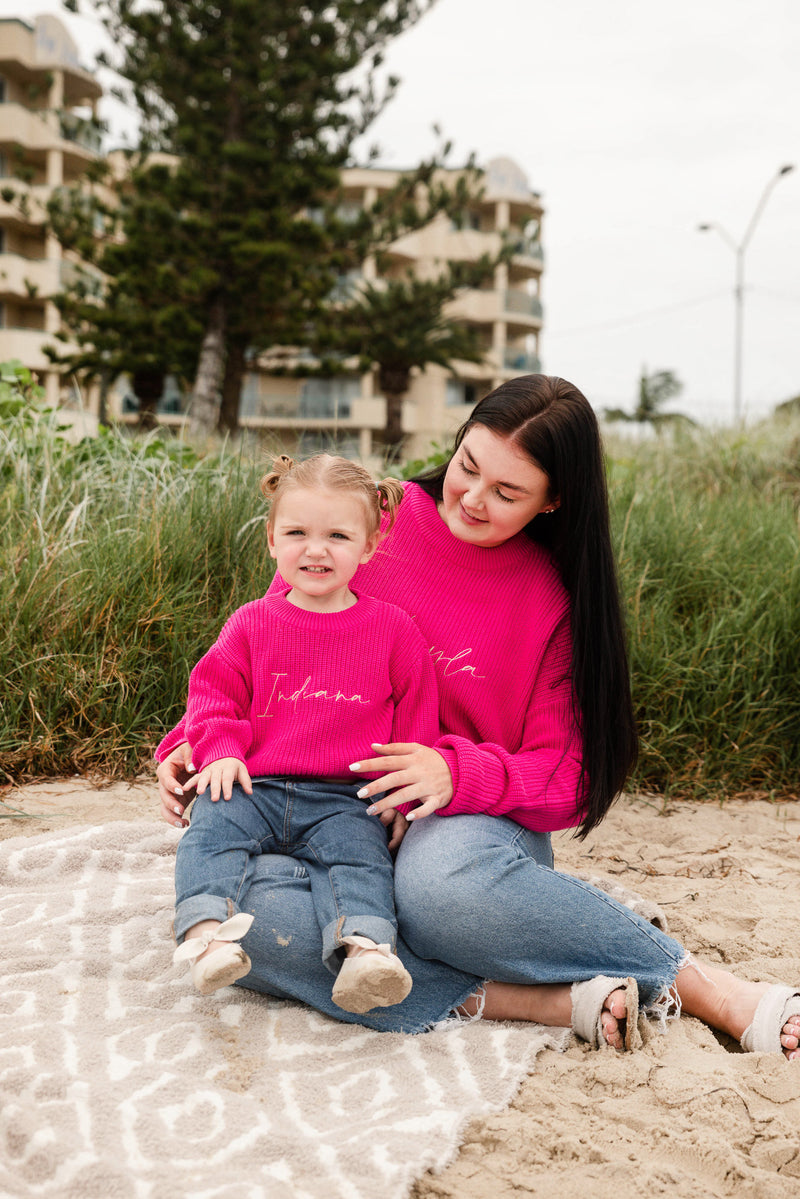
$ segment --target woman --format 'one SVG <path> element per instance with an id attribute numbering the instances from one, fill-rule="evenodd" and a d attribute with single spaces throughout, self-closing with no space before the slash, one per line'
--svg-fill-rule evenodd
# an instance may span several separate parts
<path id="1" fill-rule="evenodd" d="M 395 843 L 404 831 L 403 817 L 390 815 L 398 802 L 422 801 L 397 854 L 395 884 L 401 938 L 397 948 L 415 983 L 403 1004 L 358 1018 L 372 1028 L 421 1032 L 453 1012 L 573 1027 L 582 1037 L 623 1049 L 633 1043 L 637 997 L 654 1014 L 681 1009 L 742 1040 L 746 1048 L 800 1057 L 800 992 L 740 981 L 724 971 L 695 963 L 679 944 L 587 884 L 554 871 L 549 832 L 579 825 L 579 836 L 599 824 L 623 784 L 637 753 L 622 622 L 612 555 L 603 463 L 596 417 L 582 393 L 563 380 L 534 375 L 510 380 L 480 402 L 457 438 L 449 464 L 408 485 L 390 541 L 354 576 L 355 589 L 401 605 L 418 622 L 438 669 L 442 737 L 433 745 L 375 746 L 374 756 L 351 766 L 355 773 L 381 772 L 359 792 L 394 830 Z M 307 883 L 290 859 L 265 854 L 241 906 L 272 934 L 245 941 L 253 965 L 248 987 L 305 1002 L 338 1018 L 347 1018 L 332 1007 Z M 184 825 L 180 783 L 190 756 L 179 725 L 158 772 L 163 815 L 174 824 Z"/>

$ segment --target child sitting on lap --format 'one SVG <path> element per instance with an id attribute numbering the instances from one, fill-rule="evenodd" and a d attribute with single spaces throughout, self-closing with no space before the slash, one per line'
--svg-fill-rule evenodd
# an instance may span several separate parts
<path id="1" fill-rule="evenodd" d="M 262 491 L 272 499 L 267 525 L 269 550 L 288 589 L 244 605 L 235 612 L 191 674 L 185 727 L 178 736 L 192 747 L 197 793 L 189 828 L 179 842 L 176 865 L 176 961 L 190 960 L 193 982 L 204 995 L 246 976 L 252 963 L 239 942 L 254 918 L 238 910 L 237 897 L 247 891 L 255 854 L 290 854 L 304 861 L 323 938 L 323 961 L 335 976 L 333 1001 L 353 1014 L 401 1002 L 411 990 L 412 980 L 397 956 L 392 864 L 384 823 L 368 811 L 348 768 L 376 743 L 411 742 L 430 744 L 438 737 L 438 700 L 432 659 L 412 619 L 398 608 L 349 590 L 356 569 L 373 555 L 381 539 L 381 510 L 393 521 L 403 490 L 395 479 L 376 484 L 360 464 L 323 454 L 298 464 L 282 456 L 262 482 Z M 433 796 L 414 812 L 421 817 L 441 806 Z M 159 761 L 173 749 L 171 733 L 156 750 Z"/>

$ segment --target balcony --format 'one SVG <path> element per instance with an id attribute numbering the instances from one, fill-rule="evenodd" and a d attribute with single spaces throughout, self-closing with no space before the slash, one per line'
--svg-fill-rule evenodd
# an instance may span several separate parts
<path id="1" fill-rule="evenodd" d="M 470 289 L 457 296 L 447 308 L 447 315 L 452 318 L 476 324 L 490 324 L 501 318 L 499 293 L 494 290 L 488 290 Z"/>
<path id="2" fill-rule="evenodd" d="M 543 265 L 544 257 L 543 247 L 538 240 L 522 236 L 517 238 L 511 238 L 514 254 L 516 256 L 534 260 Z"/>
<path id="3" fill-rule="evenodd" d="M 102 133 L 92 121 L 91 119 L 82 117 L 72 112 L 63 112 L 60 117 L 60 134 L 63 139 L 87 151 L 92 155 L 97 155 L 101 152 L 102 144 Z"/>
<path id="4" fill-rule="evenodd" d="M 54 336 L 43 330 L 10 327 L 0 329 L 0 361 L 4 362 L 15 358 L 21 360 L 26 367 L 39 373 L 54 370 L 53 366 L 43 352 L 43 346 L 54 344 Z"/>
<path id="5" fill-rule="evenodd" d="M 0 220 L 5 228 L 14 227 L 26 230 L 44 225 L 46 218 L 46 204 L 52 189 L 44 185 L 31 185 L 11 176 L 0 177 L 0 192 L 8 190 L 9 198 L 4 200 L 0 194 Z"/>
<path id="6" fill-rule="evenodd" d="M 58 134 L 49 124 L 42 114 L 30 110 L 16 102 L 0 103 L 0 143 L 19 145 L 28 150 L 46 150 L 54 147 L 58 140 Z"/>
<path id="7" fill-rule="evenodd" d="M 70 111 L 63 112 L 58 123 L 54 123 L 45 113 L 31 110 L 15 102 L 0 104 L 0 144 L 21 146 L 28 152 L 44 152 L 60 148 L 67 155 L 83 164 L 97 156 L 101 152 L 102 134 L 90 120 Z"/>
<path id="8" fill-rule="evenodd" d="M 517 289 L 509 289 L 504 294 L 504 312 L 529 317 L 541 322 L 543 315 L 542 304 L 538 297 Z"/>
<path id="9" fill-rule="evenodd" d="M 518 374 L 532 374 L 541 372 L 541 361 L 537 355 L 524 349 L 509 347 L 505 347 L 503 354 L 503 370 L 512 371 Z"/>
<path id="10" fill-rule="evenodd" d="M 259 391 L 259 375 L 250 375 L 246 379 L 242 394 L 241 415 L 253 423 L 287 422 L 291 424 L 307 423 L 311 426 L 342 421 L 350 422 L 353 407 L 360 397 L 361 387 L 360 378 L 345 377 L 330 379 L 307 379 L 294 389 L 288 384 L 285 391 L 272 390 L 265 392 Z"/>
<path id="11" fill-rule="evenodd" d="M 59 289 L 59 261 L 50 259 L 29 259 L 15 253 L 0 253 L 0 294 L 7 297 L 22 298 L 27 300 L 42 299 L 54 295 Z"/>

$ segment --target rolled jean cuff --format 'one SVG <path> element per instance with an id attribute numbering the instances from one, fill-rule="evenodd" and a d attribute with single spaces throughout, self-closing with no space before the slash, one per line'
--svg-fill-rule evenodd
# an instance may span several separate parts
<path id="1" fill-rule="evenodd" d="M 173 927 L 173 933 L 178 944 L 182 943 L 187 931 L 199 922 L 207 920 L 218 920 L 223 923 L 241 909 L 229 898 L 207 894 L 200 894 L 186 898 L 176 906 Z"/>
<path id="2" fill-rule="evenodd" d="M 344 957 L 343 937 L 358 935 L 368 938 L 378 944 L 388 943 L 394 953 L 396 949 L 397 931 L 395 924 L 383 917 L 371 915 L 351 916 L 328 923 L 322 930 L 322 959 L 327 969 L 334 975 L 338 973 Z"/>

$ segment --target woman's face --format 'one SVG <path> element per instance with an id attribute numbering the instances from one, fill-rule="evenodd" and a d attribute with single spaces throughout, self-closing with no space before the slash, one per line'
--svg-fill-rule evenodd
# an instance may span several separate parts
<path id="1" fill-rule="evenodd" d="M 451 460 L 443 482 L 443 498 L 438 510 L 452 534 L 459 539 L 486 548 L 497 547 L 517 534 L 539 513 L 558 506 L 558 498 L 551 496 L 549 478 L 509 439 L 496 434 L 478 423 L 469 430 Z"/>

